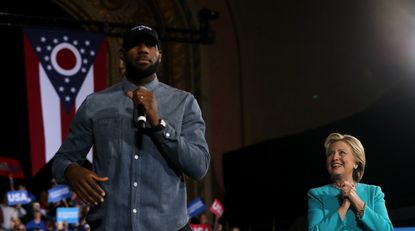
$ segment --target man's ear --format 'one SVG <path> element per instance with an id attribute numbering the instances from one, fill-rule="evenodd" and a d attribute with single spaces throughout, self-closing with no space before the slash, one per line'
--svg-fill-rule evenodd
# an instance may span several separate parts
<path id="1" fill-rule="evenodd" d="M 119 51 L 119 53 L 120 59 L 124 61 L 125 59 L 125 49 L 124 48 L 120 48 Z"/>
<path id="2" fill-rule="evenodd" d="M 119 69 L 121 74 L 124 75 L 126 74 L 125 61 L 126 60 L 125 53 L 125 49 L 121 48 L 120 50 L 119 48 Z"/>

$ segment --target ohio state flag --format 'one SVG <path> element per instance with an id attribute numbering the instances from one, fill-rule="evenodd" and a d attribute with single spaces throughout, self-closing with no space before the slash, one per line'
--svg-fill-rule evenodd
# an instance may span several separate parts
<path id="1" fill-rule="evenodd" d="M 24 29 L 23 38 L 24 45 L 29 124 L 30 146 L 32 169 L 32 176 L 36 174 L 55 154 L 68 132 L 70 123 L 77 109 L 85 98 L 90 93 L 104 89 L 107 84 L 107 45 L 104 35 L 96 33 L 41 29 L 36 27 L 29 29 Z"/>

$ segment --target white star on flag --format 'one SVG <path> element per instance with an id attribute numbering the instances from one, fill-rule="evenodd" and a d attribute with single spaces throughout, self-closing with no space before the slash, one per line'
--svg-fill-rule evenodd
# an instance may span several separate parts
<path id="1" fill-rule="evenodd" d="M 24 41 L 29 114 L 29 123 L 32 163 L 32 175 L 39 171 L 41 167 L 51 159 L 68 133 L 70 123 L 76 110 L 88 94 L 106 88 L 107 70 L 106 43 L 105 38 L 102 34 L 82 32 L 36 29 L 24 29 Z"/>

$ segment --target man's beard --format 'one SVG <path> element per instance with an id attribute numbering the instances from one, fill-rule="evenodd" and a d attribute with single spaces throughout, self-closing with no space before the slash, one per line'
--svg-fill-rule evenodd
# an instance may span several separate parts
<path id="1" fill-rule="evenodd" d="M 139 82 L 145 78 L 151 75 L 152 75 L 158 71 L 160 64 L 160 60 L 158 59 L 157 61 L 146 68 L 143 68 L 145 69 L 139 67 L 130 60 L 127 58 L 125 61 L 126 75 L 131 81 L 135 82 Z"/>

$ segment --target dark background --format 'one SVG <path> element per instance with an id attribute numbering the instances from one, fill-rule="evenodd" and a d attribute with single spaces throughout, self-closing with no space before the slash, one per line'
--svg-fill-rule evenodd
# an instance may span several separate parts
<path id="1" fill-rule="evenodd" d="M 362 182 L 381 186 L 386 195 L 385 199 L 394 226 L 415 226 L 415 186 L 413 182 L 415 178 L 413 150 L 414 138 L 415 98 L 411 85 L 398 85 L 369 107 L 360 112 L 325 125 L 277 138 L 263 141 L 238 150 L 225 153 L 223 160 L 225 183 L 224 218 L 246 229 L 256 230 L 287 229 L 304 229 L 306 221 L 307 201 L 306 194 L 309 189 L 330 182 L 325 168 L 323 141 L 328 134 L 335 131 L 354 135 L 361 140 L 366 149 L 367 167 Z M 21 163 L 26 176 L 31 176 L 28 128 L 26 85 L 25 81 L 22 42 L 22 28 L 18 26 L 0 25 L 1 37 L 0 42 L 0 62 L 2 74 L 2 86 L 0 93 L 2 112 L 0 117 L 2 132 L 0 143 L 1 150 L 0 155 L 18 159 Z M 319 43 L 317 51 L 309 51 L 302 48 L 312 49 L 316 46 L 306 45 L 310 38 L 301 34 L 286 33 L 298 39 L 290 38 L 280 45 L 284 48 L 284 54 L 275 54 L 282 62 L 291 59 L 297 65 L 303 65 L 304 69 L 292 68 L 302 76 L 314 69 L 313 62 L 317 62 L 313 55 L 321 52 L 336 51 L 349 48 L 340 47 L 345 35 L 354 30 L 353 25 L 346 21 L 331 23 L 327 20 L 339 14 L 348 15 L 347 8 L 337 7 L 337 11 L 330 11 L 330 6 L 322 4 L 326 7 L 308 11 L 313 15 L 306 15 L 290 23 L 313 24 L 309 29 L 313 42 Z M 41 5 L 34 1 L 25 2 L 24 8 L 19 1 L 8 1 L 3 3 L 1 11 L 6 12 L 53 17 L 71 18 L 68 14 L 49 1 L 43 1 Z M 40 173 L 33 178 L 29 177 L 24 181 L 16 180 L 27 185 L 28 190 L 36 194 L 41 190 L 50 188 L 50 169 L 48 164 Z M 355 73 L 347 73 L 347 69 L 338 63 L 317 71 L 315 75 L 330 75 L 325 72 L 341 73 L 343 78 L 337 87 L 342 88 L 343 84 L 349 82 L 348 76 Z M 403 75 L 399 67 L 384 65 L 373 69 L 374 76 L 385 79 Z M 287 26 L 275 34 L 280 35 L 296 28 L 283 21 L 284 14 L 279 16 L 279 24 Z M 0 192 L 7 191 L 9 182 L 7 178 L 0 177 Z M 299 58 L 289 55 L 292 46 L 303 52 Z M 341 57 L 343 52 L 324 55 L 328 61 L 332 56 Z M 372 44 L 368 42 L 356 49 L 365 48 L 370 50 Z M 294 107 L 302 108 L 302 105 L 288 102 L 289 98 L 281 97 Z M 334 88 L 334 84 L 327 79 L 327 88 Z M 345 28 L 347 32 L 337 33 L 331 32 Z M 376 60 L 376 53 L 371 57 L 358 58 Z M 323 21 L 328 22 L 321 29 L 318 24 Z M 336 99 L 328 97 L 329 103 L 336 103 Z M 339 102 L 339 107 L 350 107 Z M 266 120 L 267 124 L 280 121 Z M 358 57 L 345 57 L 352 61 Z M 318 22 L 307 21 L 308 17 Z M 308 9 L 314 7 L 308 5 L 303 7 Z M 247 107 L 250 111 L 257 107 Z M 338 41 L 334 45 L 329 41 Z M 335 111 L 335 107 L 326 107 Z M 333 40 L 325 37 L 334 36 Z M 358 41 L 357 37 L 349 40 Z M 347 65 L 347 60 L 340 64 Z M 352 96 L 354 89 L 349 89 Z M 309 115 L 303 115 L 304 120 Z M 285 88 L 293 86 L 288 84 Z"/>
<path id="2" fill-rule="evenodd" d="M 242 227 L 252 227 L 252 230 L 269 230 L 273 227 L 279 228 L 305 229 L 306 225 L 307 198 L 306 193 L 311 188 L 320 186 L 330 182 L 325 166 L 324 141 L 328 134 L 332 132 L 338 132 L 352 134 L 360 139 L 366 149 L 366 156 L 367 164 L 362 183 L 380 185 L 385 195 L 386 204 L 391 219 L 394 226 L 415 226 L 415 185 L 412 181 L 415 177 L 413 155 L 407 151 L 413 149 L 415 125 L 412 121 L 415 117 L 415 95 L 408 91 L 408 98 L 399 102 L 389 103 L 384 102 L 368 109 L 358 114 L 330 124 L 298 134 L 260 143 L 238 150 L 224 154 L 224 168 L 226 195 L 225 204 L 227 219 Z M 404 89 L 398 89 L 402 94 Z"/>

